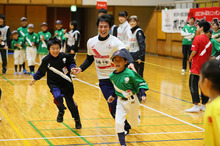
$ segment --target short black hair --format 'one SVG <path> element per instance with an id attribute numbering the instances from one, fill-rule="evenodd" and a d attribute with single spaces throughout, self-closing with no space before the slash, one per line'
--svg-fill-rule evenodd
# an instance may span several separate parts
<path id="1" fill-rule="evenodd" d="M 119 12 L 118 16 L 121 16 L 126 18 L 127 16 L 128 18 L 128 13 L 126 11 L 122 11 L 120 12 Z"/>
<path id="2" fill-rule="evenodd" d="M 213 21 L 212 25 L 216 24 L 219 28 L 219 23 L 217 21 Z"/>
<path id="3" fill-rule="evenodd" d="M 100 22 L 104 22 L 103 21 L 108 23 L 110 28 L 113 26 L 113 22 L 110 16 L 108 15 L 103 15 L 99 17 L 98 18 L 96 24 L 98 28 Z"/>
<path id="4" fill-rule="evenodd" d="M 5 15 L 1 14 L 0 13 L 0 18 L 4 20 L 5 20 Z"/>
<path id="5" fill-rule="evenodd" d="M 77 23 L 78 25 L 77 21 L 73 20 L 69 23 L 74 26 L 74 29 L 77 29 Z"/>
<path id="6" fill-rule="evenodd" d="M 2 34 L 0 30 L 0 36 Z"/>
<path id="7" fill-rule="evenodd" d="M 190 17 L 191 20 L 192 18 L 195 22 L 195 17 Z"/>
<path id="8" fill-rule="evenodd" d="M 206 34 L 210 28 L 210 23 L 204 20 L 203 20 L 201 21 L 200 21 L 198 25 L 200 28 L 203 27 L 203 30 Z"/>
<path id="9" fill-rule="evenodd" d="M 98 10 L 98 14 L 101 13 L 107 14 L 107 10 L 103 8 L 102 8 Z"/>
<path id="10" fill-rule="evenodd" d="M 201 74 L 203 78 L 206 78 L 212 82 L 212 88 L 213 88 L 219 92 L 220 92 L 220 60 L 212 60 L 205 62 L 202 66 L 200 70 L 200 74 Z"/>
<path id="11" fill-rule="evenodd" d="M 55 37 L 51 37 L 48 41 L 47 44 L 47 48 L 49 52 L 51 46 L 55 44 L 58 44 L 61 49 L 61 41 Z"/>

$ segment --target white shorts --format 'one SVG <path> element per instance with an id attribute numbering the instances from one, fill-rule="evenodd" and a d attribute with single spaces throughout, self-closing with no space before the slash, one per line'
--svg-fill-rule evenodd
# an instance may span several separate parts
<path id="1" fill-rule="evenodd" d="M 14 64 L 16 65 L 20 64 L 18 65 L 22 65 L 24 61 L 24 56 L 23 58 L 24 54 L 24 51 L 22 50 L 15 50 L 14 53 Z"/>
<path id="2" fill-rule="evenodd" d="M 26 50 L 26 54 L 28 62 L 28 66 L 32 66 L 35 65 L 35 60 L 37 55 L 37 51 L 36 46 L 32 47 L 27 47 Z"/>

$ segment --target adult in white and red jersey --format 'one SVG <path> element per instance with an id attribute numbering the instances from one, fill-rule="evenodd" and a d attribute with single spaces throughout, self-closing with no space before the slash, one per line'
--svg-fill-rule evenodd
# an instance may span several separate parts
<path id="1" fill-rule="evenodd" d="M 87 57 L 83 64 L 78 68 L 75 68 L 75 73 L 73 74 L 78 74 L 82 71 L 86 70 L 93 62 L 95 59 L 95 64 L 99 81 L 99 85 L 106 100 L 107 101 L 109 96 L 114 92 L 114 87 L 109 78 L 109 76 L 115 69 L 112 62 L 110 58 L 111 58 L 114 52 L 118 50 L 122 50 L 127 54 L 129 58 L 128 59 L 129 66 L 128 67 L 134 70 L 133 59 L 129 52 L 126 50 L 124 44 L 117 38 L 111 35 L 109 35 L 109 32 L 113 24 L 113 23 L 110 16 L 108 15 L 102 15 L 97 19 L 97 23 L 99 34 L 96 36 L 88 40 L 87 45 Z M 117 101 L 117 97 L 112 103 L 108 103 L 109 109 L 111 114 L 115 119 L 115 114 Z M 129 124 L 125 120 L 125 130 L 128 134 L 130 128 L 131 128 Z"/>
<path id="2" fill-rule="evenodd" d="M 196 36 L 192 44 L 191 51 L 192 49 L 192 52 L 190 56 L 189 61 L 192 62 L 191 71 L 189 82 L 190 91 L 192 96 L 192 99 L 194 106 L 191 108 L 184 111 L 189 112 L 199 112 L 200 110 L 203 111 L 205 110 L 205 105 L 208 101 L 210 99 L 201 93 L 202 103 L 202 105 L 200 106 L 198 105 L 200 102 L 198 85 L 200 69 L 203 64 L 211 57 L 212 45 L 208 37 L 208 32 L 210 28 L 210 26 L 209 22 L 205 21 L 202 21 L 198 24 L 197 29 L 197 33 L 201 35 L 197 36 Z"/>

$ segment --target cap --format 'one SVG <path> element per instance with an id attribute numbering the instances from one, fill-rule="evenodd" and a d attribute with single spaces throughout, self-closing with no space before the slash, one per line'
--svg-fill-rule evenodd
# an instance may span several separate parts
<path id="1" fill-rule="evenodd" d="M 137 16 L 136 15 L 132 15 L 131 17 L 130 15 L 129 21 L 132 19 L 136 20 L 138 22 L 139 21 Z"/>
<path id="2" fill-rule="evenodd" d="M 114 52 L 111 58 L 112 62 L 113 60 L 116 56 L 119 56 L 127 60 L 128 60 L 127 54 L 122 50 L 116 50 L 118 51 Z"/>
<path id="3" fill-rule="evenodd" d="M 57 20 L 56 23 L 57 24 L 62 24 L 62 21 L 61 20 Z"/>
<path id="4" fill-rule="evenodd" d="M 19 20 L 22 21 L 27 21 L 27 18 L 25 17 L 23 17 Z"/>
<path id="5" fill-rule="evenodd" d="M 45 22 L 44 21 L 41 25 L 41 26 L 46 25 L 47 26 L 49 25 Z"/>
<path id="6" fill-rule="evenodd" d="M 28 27 L 29 29 L 30 27 L 34 28 L 34 25 L 33 24 L 29 24 Z"/>
<path id="7" fill-rule="evenodd" d="M 14 35 L 12 34 L 18 33 L 15 29 L 11 34 Z"/>

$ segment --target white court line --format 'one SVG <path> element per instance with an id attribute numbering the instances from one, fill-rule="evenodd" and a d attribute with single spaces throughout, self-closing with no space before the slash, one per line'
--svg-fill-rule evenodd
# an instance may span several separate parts
<path id="1" fill-rule="evenodd" d="M 15 139 L 0 139 L 0 141 L 17 141 L 30 140 L 34 140 L 49 139 L 66 139 L 79 138 L 84 137 L 82 138 L 87 138 L 102 137 L 115 137 L 118 135 L 114 134 L 116 135 L 93 135 L 77 136 L 71 136 L 55 137 L 48 137 L 42 138 L 44 137 L 38 138 L 31 138 Z M 134 136 L 139 135 L 151 135 L 166 134 L 175 134 L 190 133 L 200 133 L 204 131 L 182 131 L 180 132 L 166 132 L 150 133 L 143 133 L 131 134 L 127 134 L 130 135 Z"/>
<path id="2" fill-rule="evenodd" d="M 164 115 L 179 121 L 191 126 L 196 128 L 202 130 L 203 133 L 204 131 L 204 129 L 200 127 L 197 126 L 185 121 L 170 115 L 163 112 L 157 110 L 153 108 L 151 108 L 145 105 L 141 104 L 140 105 L 142 106 L 149 109 Z M 83 81 L 79 79 L 75 79 L 81 82 L 94 87 L 100 89 L 99 87 L 84 81 Z"/>

